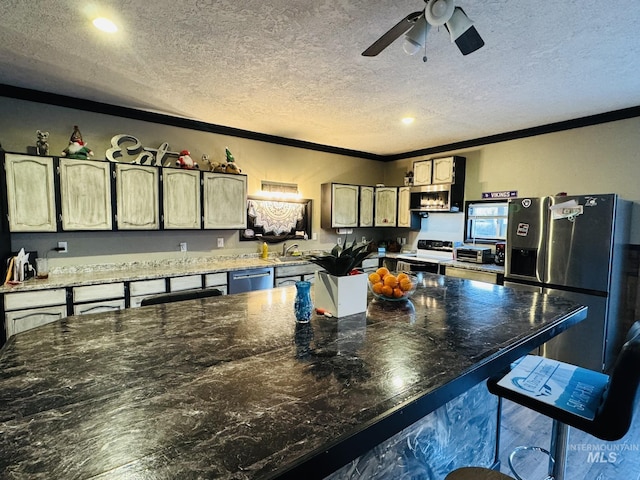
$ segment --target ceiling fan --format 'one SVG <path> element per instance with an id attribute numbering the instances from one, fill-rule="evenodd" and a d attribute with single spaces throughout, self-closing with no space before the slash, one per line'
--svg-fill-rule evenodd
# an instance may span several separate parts
<path id="1" fill-rule="evenodd" d="M 405 38 L 403 48 L 407 54 L 413 55 L 426 45 L 426 37 L 431 27 L 444 25 L 451 35 L 451 42 L 455 42 L 462 54 L 467 55 L 484 46 L 484 42 L 462 8 L 454 5 L 454 0 L 424 0 L 426 5 L 424 10 L 411 13 L 384 34 L 362 53 L 363 56 L 376 56 L 397 39 L 405 33 Z M 423 61 L 428 61 L 425 53 Z"/>

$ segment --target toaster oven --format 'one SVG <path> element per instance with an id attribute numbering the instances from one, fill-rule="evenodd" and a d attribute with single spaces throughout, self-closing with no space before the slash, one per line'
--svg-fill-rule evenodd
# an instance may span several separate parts
<path id="1" fill-rule="evenodd" d="M 471 246 L 463 245 L 455 249 L 455 260 L 481 264 L 493 262 L 493 257 L 491 253 L 491 249 L 487 247 Z"/>

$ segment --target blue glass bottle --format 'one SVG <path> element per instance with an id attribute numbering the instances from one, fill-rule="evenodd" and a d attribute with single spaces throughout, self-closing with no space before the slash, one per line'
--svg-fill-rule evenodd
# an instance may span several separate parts
<path id="1" fill-rule="evenodd" d="M 305 281 L 297 281 L 295 285 L 297 290 L 294 306 L 294 310 L 296 319 L 299 322 L 305 323 L 310 321 L 313 309 L 313 306 L 310 293 L 311 282 Z"/>

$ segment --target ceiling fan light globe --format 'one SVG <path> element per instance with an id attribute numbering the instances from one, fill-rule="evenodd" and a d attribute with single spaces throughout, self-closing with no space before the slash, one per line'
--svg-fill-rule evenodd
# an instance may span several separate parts
<path id="1" fill-rule="evenodd" d="M 444 25 L 452 16 L 455 8 L 453 0 L 429 0 L 425 8 L 425 17 L 429 24 L 436 26 Z"/>
<path id="2" fill-rule="evenodd" d="M 403 48 L 404 52 L 408 55 L 414 55 L 419 52 L 422 47 L 422 45 L 412 39 L 405 36 L 405 38 L 403 44 Z"/>
<path id="3" fill-rule="evenodd" d="M 425 45 L 427 36 L 430 26 L 423 15 L 421 17 L 417 19 L 414 26 L 406 33 L 403 45 L 403 50 L 409 55 L 414 55 Z"/>

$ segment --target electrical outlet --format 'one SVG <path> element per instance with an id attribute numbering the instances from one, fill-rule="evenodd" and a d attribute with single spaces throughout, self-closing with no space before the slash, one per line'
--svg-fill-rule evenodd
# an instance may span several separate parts
<path id="1" fill-rule="evenodd" d="M 220 237 L 218 238 L 217 239 L 217 247 L 220 248 L 224 248 L 224 238 Z"/>
<path id="2" fill-rule="evenodd" d="M 318 236 L 317 232 L 313 232 L 312 235 L 312 240 L 318 240 Z"/>
<path id="3" fill-rule="evenodd" d="M 182 242 L 178 245 L 180 246 L 180 251 L 183 252 L 187 252 L 187 244 L 186 242 Z"/>
<path id="4" fill-rule="evenodd" d="M 68 253 L 68 242 L 64 241 L 59 241 L 57 246 L 59 250 L 57 251 L 60 253 Z"/>

